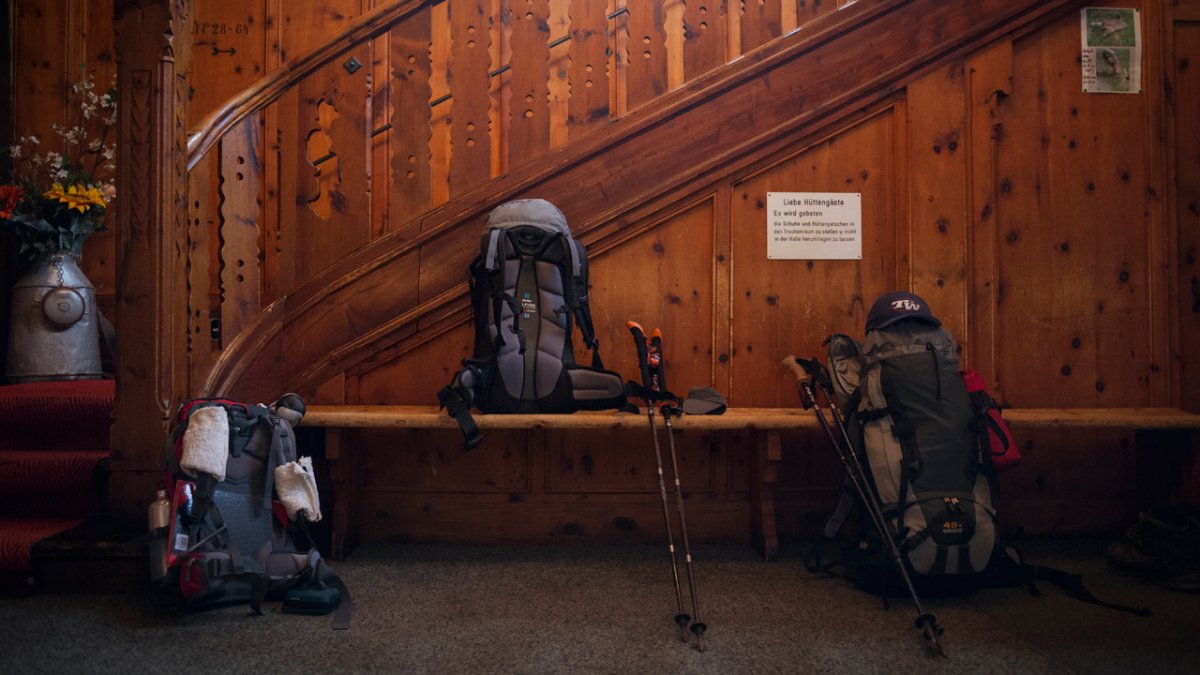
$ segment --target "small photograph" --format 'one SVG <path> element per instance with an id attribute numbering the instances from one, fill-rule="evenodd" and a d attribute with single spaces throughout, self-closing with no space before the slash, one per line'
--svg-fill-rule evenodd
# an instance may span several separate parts
<path id="1" fill-rule="evenodd" d="M 1095 47 L 1137 47 L 1136 10 L 1130 9 L 1084 8 L 1086 31 L 1086 46 Z"/>
<path id="2" fill-rule="evenodd" d="M 1131 88 L 1131 49 L 1102 47 L 1094 49 L 1095 79 L 1092 91 L 1101 92 L 1129 92 Z"/>

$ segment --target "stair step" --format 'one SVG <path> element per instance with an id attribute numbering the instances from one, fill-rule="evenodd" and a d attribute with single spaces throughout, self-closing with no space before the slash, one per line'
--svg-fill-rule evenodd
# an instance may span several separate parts
<path id="1" fill-rule="evenodd" d="M 108 488 L 110 451 L 105 450 L 0 450 L 0 515 L 13 517 L 26 516 L 54 516 L 67 517 L 94 514 L 104 510 Z"/>
<path id="2" fill-rule="evenodd" d="M 26 595 L 34 591 L 34 578 L 31 552 L 35 544 L 42 540 L 76 527 L 85 522 L 85 518 L 76 518 L 0 517 L 0 597 Z"/>
<path id="3" fill-rule="evenodd" d="M 0 386 L 0 449 L 107 449 L 115 391 L 114 380 L 80 380 L 76 381 L 35 382 Z"/>

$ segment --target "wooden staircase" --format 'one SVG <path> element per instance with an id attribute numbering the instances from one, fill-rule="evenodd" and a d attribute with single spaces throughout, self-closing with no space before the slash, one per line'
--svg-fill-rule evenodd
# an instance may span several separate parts
<path id="1" fill-rule="evenodd" d="M 106 513 L 109 470 L 109 428 L 114 399 L 114 380 L 91 380 L 18 384 L 0 387 L 0 597 L 25 595 L 44 585 L 35 568 L 34 558 L 40 542 L 83 525 L 89 519 Z"/>

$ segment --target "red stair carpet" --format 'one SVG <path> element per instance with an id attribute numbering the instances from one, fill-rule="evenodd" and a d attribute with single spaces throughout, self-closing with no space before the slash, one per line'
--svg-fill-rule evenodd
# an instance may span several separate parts
<path id="1" fill-rule="evenodd" d="M 87 380 L 79 381 L 41 382 L 0 386 L 0 595 L 18 595 L 32 591 L 31 549 L 37 542 L 82 524 L 86 518 L 104 511 L 103 496 L 107 483 L 108 437 L 115 391 L 113 380 Z"/>

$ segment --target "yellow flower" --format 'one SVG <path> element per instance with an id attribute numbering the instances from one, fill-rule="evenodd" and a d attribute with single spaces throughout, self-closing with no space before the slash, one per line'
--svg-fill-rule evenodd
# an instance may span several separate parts
<path id="1" fill-rule="evenodd" d="M 48 198 L 57 200 L 68 205 L 68 209 L 75 209 L 84 214 L 92 206 L 106 207 L 106 203 L 101 193 L 100 188 L 92 186 L 75 185 L 65 188 L 60 184 L 56 183 L 42 195 Z"/>

